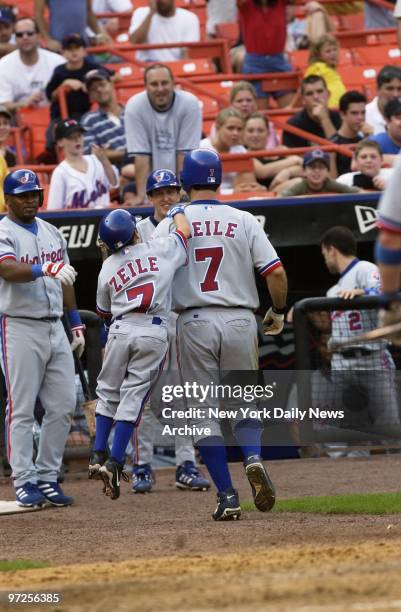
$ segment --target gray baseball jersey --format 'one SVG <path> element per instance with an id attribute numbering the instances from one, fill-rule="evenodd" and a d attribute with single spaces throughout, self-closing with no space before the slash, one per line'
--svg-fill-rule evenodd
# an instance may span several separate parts
<path id="1" fill-rule="evenodd" d="M 242 307 L 254 310 L 260 305 L 254 275 L 254 267 L 263 277 L 282 264 L 259 222 L 251 214 L 211 200 L 207 202 L 193 202 L 185 208 L 185 214 L 191 226 L 192 237 L 189 246 L 189 261 L 186 270 L 178 270 L 174 279 L 173 292 L 173 303 L 177 311 L 192 307 L 201 307 L 213 305 L 227 307 Z M 169 220 L 163 220 L 156 229 L 154 236 L 168 234 L 170 227 Z"/>
<path id="2" fill-rule="evenodd" d="M 401 157 L 399 157 L 393 173 L 381 198 L 378 210 L 380 228 L 381 227 L 401 234 L 401 216 L 400 195 L 401 173 Z"/>
<path id="3" fill-rule="evenodd" d="M 69 263 L 66 247 L 66 241 L 57 228 L 43 220 L 37 218 L 34 224 L 26 227 L 11 220 L 6 216 L 0 222 L 0 262 L 10 259 L 20 262 L 34 264 L 43 264 L 47 262 L 60 262 Z M 61 282 L 50 278 L 42 277 L 30 283 L 12 283 L 0 278 L 0 313 L 5 315 L 38 318 L 56 316 L 61 317 L 63 313 L 63 306 Z"/>
<path id="4" fill-rule="evenodd" d="M 125 111 L 125 125 L 127 141 L 127 150 L 129 154 L 136 155 L 142 154 L 152 156 L 151 169 L 166 168 L 176 172 L 176 152 L 184 152 L 197 148 L 200 144 L 202 124 L 202 114 L 198 99 L 193 94 L 183 91 L 175 90 L 173 103 L 169 110 L 162 112 L 157 112 L 150 103 L 147 93 L 143 92 L 135 95 L 128 101 Z"/>
<path id="5" fill-rule="evenodd" d="M 171 236 L 149 243 L 141 243 L 123 248 L 106 259 L 103 265 L 98 279 L 97 302 L 97 310 L 104 315 L 111 314 L 114 318 L 132 311 L 145 313 L 167 319 L 171 308 L 171 285 L 176 269 L 185 264 L 187 257 L 187 242 L 185 236 L 177 229 Z"/>
<path id="6" fill-rule="evenodd" d="M 19 487 L 29 482 L 34 483 L 39 480 L 56 482 L 61 463 L 65 444 L 75 406 L 74 367 L 71 349 L 60 319 L 63 311 L 63 295 L 60 280 L 42 277 L 27 283 L 9 282 L 0 277 L 1 349 L 1 363 L 7 387 L 7 452 L 12 469 L 15 486 Z M 8 259 L 31 264 L 42 264 L 46 262 L 68 262 L 65 240 L 55 227 L 38 218 L 28 226 L 19 225 L 5 216 L 0 223 L 0 262 Z M 34 405 L 39 396 L 45 413 L 35 465 L 32 460 L 33 450 L 32 430 L 34 419 Z"/>
<path id="7" fill-rule="evenodd" d="M 153 236 L 154 231 L 158 225 L 158 222 L 152 215 L 148 217 L 137 222 L 136 230 L 140 238 L 140 242 L 146 242 L 150 240 Z"/>

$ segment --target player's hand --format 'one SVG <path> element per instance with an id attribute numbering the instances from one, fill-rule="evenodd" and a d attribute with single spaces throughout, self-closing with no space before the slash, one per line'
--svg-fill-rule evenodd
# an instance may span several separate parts
<path id="1" fill-rule="evenodd" d="M 180 214 L 185 214 L 185 207 L 181 205 L 176 205 L 171 208 L 167 214 L 167 217 L 170 218 L 174 218 L 175 215 Z"/>
<path id="2" fill-rule="evenodd" d="M 55 279 L 60 280 L 62 284 L 68 286 L 72 286 L 76 280 L 77 272 L 71 265 L 63 263 L 49 263 L 42 264 L 42 271 L 43 275 Z"/>
<path id="3" fill-rule="evenodd" d="M 383 327 L 397 323 L 401 322 L 401 302 L 391 302 L 388 308 L 383 308 L 379 310 L 378 317 L 378 323 L 379 327 Z M 393 345 L 397 346 L 401 346 L 401 332 L 388 336 Z"/>
<path id="4" fill-rule="evenodd" d="M 276 335 L 280 334 L 284 326 L 284 314 L 278 314 L 274 312 L 272 308 L 269 308 L 263 320 L 263 329 L 264 335 Z"/>
<path id="5" fill-rule="evenodd" d="M 365 293 L 363 289 L 354 289 L 350 290 L 344 289 L 337 292 L 337 296 L 340 298 L 347 299 L 352 299 L 359 296 L 365 295 Z"/>
<path id="6" fill-rule="evenodd" d="M 71 328 L 72 336 L 72 341 L 70 345 L 72 352 L 76 352 L 77 358 L 81 358 L 85 348 L 85 339 L 84 335 L 85 325 L 80 325 L 75 327 Z"/>

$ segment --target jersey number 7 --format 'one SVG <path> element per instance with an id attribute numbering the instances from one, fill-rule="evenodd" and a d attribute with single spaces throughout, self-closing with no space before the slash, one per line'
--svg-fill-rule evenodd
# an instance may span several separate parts
<path id="1" fill-rule="evenodd" d="M 134 308 L 137 312 L 146 313 L 150 307 L 153 299 L 154 293 L 154 283 L 152 282 L 141 284 L 126 290 L 127 301 L 131 302 L 136 301 L 137 305 L 133 304 Z"/>
<path id="2" fill-rule="evenodd" d="M 211 292 L 218 291 L 220 288 L 218 281 L 216 279 L 224 254 L 223 247 L 219 246 L 220 247 L 207 247 L 194 249 L 195 262 L 203 262 L 207 260 L 210 260 L 204 279 L 200 284 L 200 288 L 202 292 Z"/>

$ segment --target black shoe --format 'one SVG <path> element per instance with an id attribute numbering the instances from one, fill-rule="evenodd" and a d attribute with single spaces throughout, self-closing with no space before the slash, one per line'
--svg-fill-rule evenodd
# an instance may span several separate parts
<path id="1" fill-rule="evenodd" d="M 251 486 L 254 503 L 257 509 L 262 512 L 266 512 L 272 509 L 275 503 L 275 492 L 274 487 L 263 464 L 261 457 L 258 455 L 252 455 L 246 460 L 244 464 L 246 475 Z"/>
<path id="2" fill-rule="evenodd" d="M 224 491 L 217 494 L 217 506 L 212 516 L 213 519 L 217 521 L 235 520 L 240 519 L 241 511 L 238 494 L 237 490 L 233 488 L 229 488 Z"/>
<path id="3" fill-rule="evenodd" d="M 99 470 L 99 474 L 104 484 L 103 492 L 112 499 L 118 499 L 120 495 L 120 486 L 121 478 L 127 482 L 129 481 L 129 475 L 125 472 L 123 472 L 123 465 L 112 459 L 108 459 Z"/>
<path id="4" fill-rule="evenodd" d="M 99 473 L 101 467 L 107 460 L 109 456 L 107 451 L 93 451 L 90 458 L 88 470 L 88 478 L 91 479 L 101 480 L 101 477 Z"/>

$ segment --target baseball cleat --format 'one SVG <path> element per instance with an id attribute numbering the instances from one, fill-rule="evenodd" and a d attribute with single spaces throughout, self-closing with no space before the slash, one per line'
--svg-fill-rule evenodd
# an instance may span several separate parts
<path id="1" fill-rule="evenodd" d="M 101 467 L 107 460 L 109 456 L 107 451 L 93 451 L 90 458 L 88 470 L 88 478 L 90 479 L 101 480 L 101 477 L 99 473 Z"/>
<path id="2" fill-rule="evenodd" d="M 251 486 L 254 503 L 257 509 L 262 512 L 266 512 L 272 509 L 275 503 L 275 490 L 261 459 L 260 455 L 253 455 L 248 457 L 244 464 L 246 475 Z"/>
<path id="3" fill-rule="evenodd" d="M 224 491 L 217 493 L 217 507 L 211 517 L 216 521 L 238 520 L 241 515 L 241 511 L 237 489 L 229 488 Z"/>
<path id="4" fill-rule="evenodd" d="M 176 487 L 180 489 L 186 489 L 196 491 L 205 491 L 209 489 L 210 485 L 209 481 L 205 478 L 192 461 L 186 461 L 176 468 Z"/>
<path id="5" fill-rule="evenodd" d="M 40 507 L 47 504 L 46 497 L 42 494 L 37 485 L 29 482 L 28 482 L 23 485 L 16 488 L 16 502 L 18 506 L 23 507 Z"/>
<path id="6" fill-rule="evenodd" d="M 70 506 L 74 501 L 73 497 L 65 495 L 60 486 L 57 482 L 38 481 L 38 488 L 45 498 L 49 504 L 59 507 Z"/>
<path id="7" fill-rule="evenodd" d="M 155 482 L 154 474 L 149 463 L 141 465 L 135 465 L 133 470 L 132 479 L 132 489 L 134 493 L 144 494 L 151 491 L 152 487 Z"/>
<path id="8" fill-rule="evenodd" d="M 99 470 L 99 474 L 104 484 L 103 492 L 112 499 L 118 499 L 120 495 L 120 485 L 121 479 L 129 482 L 129 476 L 123 470 L 123 465 L 112 459 L 108 459 Z"/>

